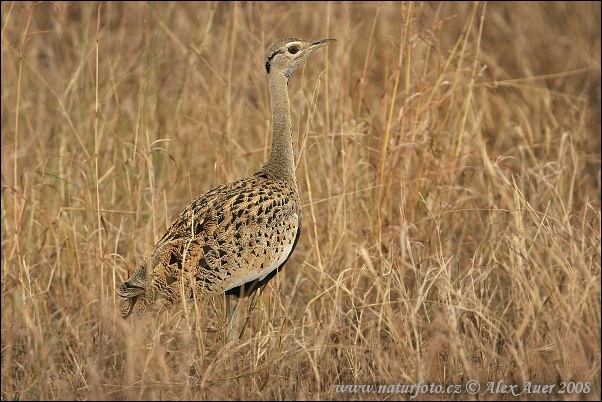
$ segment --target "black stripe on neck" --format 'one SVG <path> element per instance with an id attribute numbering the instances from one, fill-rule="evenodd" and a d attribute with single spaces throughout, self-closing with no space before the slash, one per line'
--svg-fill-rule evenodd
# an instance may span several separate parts
<path id="1" fill-rule="evenodd" d="M 266 60 L 265 66 L 268 74 L 270 73 L 271 62 L 272 60 L 277 54 L 282 53 L 282 50 L 280 50 L 273 52 Z"/>

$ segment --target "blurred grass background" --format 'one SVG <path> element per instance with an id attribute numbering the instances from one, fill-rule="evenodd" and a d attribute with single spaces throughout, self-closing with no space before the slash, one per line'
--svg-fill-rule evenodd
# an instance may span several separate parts
<path id="1" fill-rule="evenodd" d="M 468 381 L 556 384 L 552 398 L 600 400 L 600 2 L 433 3 L 211 2 L 2 2 L 1 86 L 2 274 L 1 399 L 410 399 L 405 394 L 336 393 L 336 384 L 464 384 Z M 196 195 L 216 185 L 255 173 L 267 156 L 270 140 L 270 105 L 265 68 L 265 50 L 272 41 L 288 35 L 307 39 L 337 38 L 338 42 L 312 55 L 289 82 L 304 227 L 296 250 L 284 269 L 261 293 L 246 303 L 248 315 L 240 342 L 224 340 L 224 299 L 198 301 L 155 318 L 121 319 L 114 288 L 130 275 L 182 208 Z M 416 399 L 475 399 L 465 393 L 457 395 L 421 394 Z M 582 384 L 571 393 L 557 394 L 563 383 Z M 477 399 L 515 399 L 494 392 Z M 546 400 L 551 396 L 534 393 L 521 398 Z"/>

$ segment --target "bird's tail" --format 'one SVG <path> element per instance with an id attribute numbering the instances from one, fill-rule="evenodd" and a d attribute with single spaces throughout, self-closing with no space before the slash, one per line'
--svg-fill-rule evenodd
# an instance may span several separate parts
<path id="1" fill-rule="evenodd" d="M 133 312 L 136 314 L 142 314 L 146 309 L 146 301 L 144 297 L 140 297 L 145 294 L 146 290 L 147 269 L 145 260 L 134 272 L 132 276 L 120 286 L 116 289 L 116 293 L 125 301 L 121 312 L 122 318 L 126 318 Z"/>

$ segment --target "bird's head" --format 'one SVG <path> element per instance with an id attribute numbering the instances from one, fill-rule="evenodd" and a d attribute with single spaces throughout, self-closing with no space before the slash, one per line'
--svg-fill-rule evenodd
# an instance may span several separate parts
<path id="1" fill-rule="evenodd" d="M 310 41 L 290 37 L 276 40 L 268 47 L 265 66 L 268 74 L 280 73 L 284 73 L 288 80 L 297 67 L 315 50 L 336 41 L 336 39 L 325 39 L 314 41 Z"/>

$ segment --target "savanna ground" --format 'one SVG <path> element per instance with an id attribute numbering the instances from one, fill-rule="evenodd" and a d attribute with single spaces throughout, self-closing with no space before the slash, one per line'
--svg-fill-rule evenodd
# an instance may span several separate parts
<path id="1" fill-rule="evenodd" d="M 2 266 L 1 399 L 6 400 L 47 399 L 410 399 L 408 393 L 336 393 L 335 384 L 380 385 L 415 384 L 461 385 L 462 394 L 419 393 L 415 399 L 517 400 L 512 394 L 485 392 L 488 383 L 554 385 L 552 394 L 524 393 L 521 399 L 600 399 L 600 188 L 600 3 L 188 3 L 2 2 L 2 115 Z M 223 297 L 189 303 L 159 316 L 122 320 L 115 290 L 131 273 L 190 199 L 214 186 L 254 173 L 268 155 L 270 136 L 270 102 L 264 65 L 265 48 L 283 35 L 310 39 L 335 38 L 339 41 L 314 53 L 289 81 L 304 227 L 297 249 L 282 272 L 260 294 L 245 303 L 240 341 L 226 341 Z M 463 392 L 472 379 L 483 386 L 481 395 Z"/>

